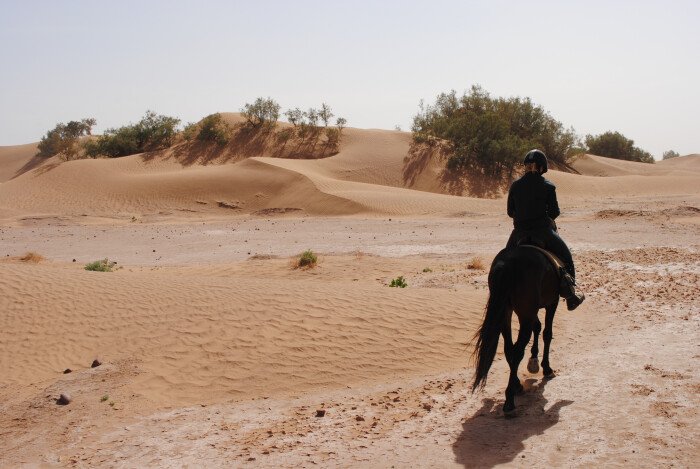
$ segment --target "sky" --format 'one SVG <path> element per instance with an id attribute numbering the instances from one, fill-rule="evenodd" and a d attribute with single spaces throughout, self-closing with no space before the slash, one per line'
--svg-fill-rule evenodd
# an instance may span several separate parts
<path id="1" fill-rule="evenodd" d="M 0 146 L 34 142 L 58 123 L 93 116 L 97 121 L 96 132 L 138 121 L 147 110 L 180 118 L 186 124 L 215 112 L 235 112 L 258 97 L 273 97 L 284 109 L 318 107 L 324 101 L 352 127 L 409 130 L 421 99 L 430 104 L 439 93 L 454 89 L 460 94 L 477 83 L 494 96 L 527 96 L 581 136 L 617 130 L 659 159 L 665 150 L 700 154 L 700 1 L 424 1 L 304 1 L 64 0 L 60 1 L 0 0 Z"/>

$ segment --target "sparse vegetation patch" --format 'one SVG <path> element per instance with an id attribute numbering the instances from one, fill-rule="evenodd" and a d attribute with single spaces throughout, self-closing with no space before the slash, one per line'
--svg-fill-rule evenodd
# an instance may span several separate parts
<path id="1" fill-rule="evenodd" d="M 312 268 L 316 266 L 318 261 L 317 255 L 311 250 L 306 250 L 300 255 L 296 264 L 297 268 Z"/>
<path id="2" fill-rule="evenodd" d="M 403 276 L 400 276 L 396 278 L 391 280 L 389 287 L 405 288 L 407 287 L 407 283 Z"/>
<path id="3" fill-rule="evenodd" d="M 20 257 L 19 260 L 23 262 L 24 262 L 38 263 L 46 259 L 43 256 L 35 252 L 27 252 L 27 253 Z"/>
<path id="4" fill-rule="evenodd" d="M 467 265 L 467 268 L 473 270 L 484 270 L 485 268 L 484 262 L 482 258 L 480 257 L 475 257 L 471 259 Z"/>
<path id="5" fill-rule="evenodd" d="M 106 257 L 105 259 L 99 260 L 89 263 L 85 265 L 84 269 L 89 271 L 112 272 L 117 263 L 109 260 Z"/>

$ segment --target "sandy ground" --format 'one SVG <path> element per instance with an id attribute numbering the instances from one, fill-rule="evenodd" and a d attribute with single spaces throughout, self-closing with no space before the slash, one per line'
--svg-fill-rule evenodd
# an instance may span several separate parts
<path id="1" fill-rule="evenodd" d="M 439 174 L 440 162 L 410 152 L 406 133 L 350 129 L 339 154 L 319 160 L 272 158 L 269 141 L 257 149 L 261 157 L 226 148 L 209 161 L 187 149 L 111 160 L 65 162 L 34 159 L 31 145 L 0 149 L 0 467 L 593 467 L 696 467 L 700 462 L 700 366 L 700 191 L 700 157 L 693 155 L 651 166 L 585 155 L 574 166 L 581 174 L 551 172 L 563 211 L 559 229 L 573 250 L 586 302 L 573 313 L 560 306 L 555 322 L 551 361 L 557 377 L 547 381 L 521 367 L 520 376 L 527 391 L 516 399 L 517 418 L 504 419 L 501 409 L 507 374 L 506 362 L 499 353 L 485 390 L 471 394 L 470 340 L 480 323 L 488 293 L 487 268 L 511 231 L 502 198 L 457 197 Z M 295 256 L 307 248 L 319 254 L 319 264 L 311 269 L 294 269 Z M 117 262 L 114 272 L 85 272 L 84 264 L 104 257 Z M 387 286 L 400 275 L 409 285 L 403 289 Z M 61 393 L 72 396 L 69 405 L 56 405 Z"/>

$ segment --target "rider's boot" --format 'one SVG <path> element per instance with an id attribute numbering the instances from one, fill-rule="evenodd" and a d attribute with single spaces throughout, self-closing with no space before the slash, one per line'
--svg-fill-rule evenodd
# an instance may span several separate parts
<path id="1" fill-rule="evenodd" d="M 565 272 L 563 272 L 560 290 L 560 295 L 566 299 L 567 309 L 571 311 L 577 308 L 585 299 L 585 295 L 582 293 L 576 293 L 575 272 L 573 265 L 567 265 L 565 268 Z"/>

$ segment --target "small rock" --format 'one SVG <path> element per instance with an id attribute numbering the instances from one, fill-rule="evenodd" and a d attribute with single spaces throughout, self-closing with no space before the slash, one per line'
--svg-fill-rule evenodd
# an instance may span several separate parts
<path id="1" fill-rule="evenodd" d="M 91 365 L 91 368 L 94 368 L 100 366 L 102 363 L 98 358 L 94 359 Z"/>
<path id="2" fill-rule="evenodd" d="M 320 410 L 317 410 L 315 416 L 318 417 L 324 417 L 326 413 L 326 410 L 322 409 L 318 409 Z"/>
<path id="3" fill-rule="evenodd" d="M 72 372 L 73 371 L 69 368 L 66 368 L 63 372 L 63 374 L 68 374 Z"/>
<path id="4" fill-rule="evenodd" d="M 76 262 L 76 261 L 75 257 L 73 260 L 72 258 L 72 262 Z"/>
<path id="5" fill-rule="evenodd" d="M 59 405 L 65 405 L 69 404 L 72 400 L 71 396 L 68 394 L 64 393 L 63 392 L 55 402 Z"/>
<path id="6" fill-rule="evenodd" d="M 422 406 L 422 408 L 428 411 L 430 411 L 432 409 L 432 405 L 428 403 L 423 403 Z"/>
<path id="7" fill-rule="evenodd" d="M 355 418 L 356 421 L 365 421 L 364 417 L 363 417 L 359 415 L 358 414 Z"/>

